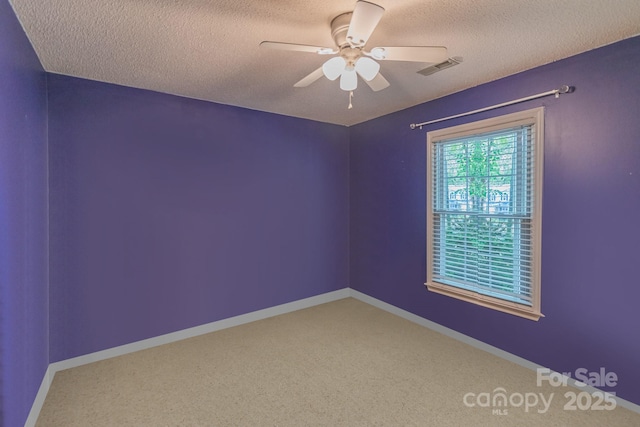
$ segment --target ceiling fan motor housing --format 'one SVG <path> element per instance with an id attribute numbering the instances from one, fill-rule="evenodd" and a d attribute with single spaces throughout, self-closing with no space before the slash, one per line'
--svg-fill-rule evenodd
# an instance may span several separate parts
<path id="1" fill-rule="evenodd" d="M 339 49 L 340 56 L 344 58 L 347 66 L 351 69 L 355 66 L 356 61 L 362 56 L 362 48 L 358 47 L 352 47 L 347 39 L 347 35 L 352 15 L 352 12 L 348 12 L 340 15 L 333 19 L 331 23 L 332 36 L 336 45 Z"/>
<path id="2" fill-rule="evenodd" d="M 331 34 L 334 41 L 337 47 L 341 49 L 350 45 L 346 37 L 348 30 L 352 15 L 352 12 L 350 12 L 339 15 L 331 21 Z"/>

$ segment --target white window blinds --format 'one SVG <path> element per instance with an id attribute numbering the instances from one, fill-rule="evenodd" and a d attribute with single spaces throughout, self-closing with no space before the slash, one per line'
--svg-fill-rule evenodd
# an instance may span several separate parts
<path id="1" fill-rule="evenodd" d="M 469 130 L 467 125 L 457 132 L 430 135 L 428 185 L 430 185 L 428 227 L 430 237 L 428 244 L 430 282 L 436 286 L 444 287 L 477 300 L 488 301 L 493 305 L 522 309 L 528 312 L 539 312 L 539 276 L 538 272 L 539 230 L 539 189 L 542 158 L 537 158 L 541 152 L 538 122 L 530 118 L 516 120 L 506 115 L 504 122 Z"/>

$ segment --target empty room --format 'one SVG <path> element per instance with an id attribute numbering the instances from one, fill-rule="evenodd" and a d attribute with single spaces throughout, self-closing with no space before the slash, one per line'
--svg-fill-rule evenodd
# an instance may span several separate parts
<path id="1" fill-rule="evenodd" d="M 506 1 L 380 0 L 279 1 L 207 0 L 0 0 L 0 426 L 515 426 L 640 426 L 640 221 L 640 2 L 633 0 Z"/>

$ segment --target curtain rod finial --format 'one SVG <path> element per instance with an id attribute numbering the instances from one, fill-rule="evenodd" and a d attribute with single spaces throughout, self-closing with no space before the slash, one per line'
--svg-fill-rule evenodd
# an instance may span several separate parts
<path id="1" fill-rule="evenodd" d="M 573 92 L 575 88 L 572 86 L 564 85 L 555 91 L 555 98 L 559 98 L 559 95 L 562 94 L 571 93 Z"/>

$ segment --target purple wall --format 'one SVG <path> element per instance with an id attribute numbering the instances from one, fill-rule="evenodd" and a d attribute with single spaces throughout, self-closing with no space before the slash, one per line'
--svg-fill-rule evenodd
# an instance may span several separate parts
<path id="1" fill-rule="evenodd" d="M 48 296 L 47 223 L 47 189 L 46 76 L 9 3 L 5 0 L 0 0 L 0 425 L 17 426 L 24 424 L 48 365 Z"/>
<path id="2" fill-rule="evenodd" d="M 61 360 L 347 287 L 348 284 L 348 128 L 68 77 L 49 74 L 49 100 L 51 263 L 51 362 Z"/>
<path id="3" fill-rule="evenodd" d="M 352 288 L 527 359 L 558 371 L 571 372 L 583 367 L 596 372 L 601 366 L 618 374 L 620 384 L 611 392 L 640 405 L 640 309 L 639 248 L 640 232 L 640 37 L 631 39 L 430 102 L 350 128 L 350 283 Z M 429 292 L 425 288 L 425 179 L 426 131 L 542 105 L 546 106 L 542 279 L 542 310 L 546 317 L 534 322 Z M 409 124 L 447 116 L 557 88 L 564 84 L 576 86 L 576 92 L 557 99 L 552 97 L 427 127 L 423 131 L 409 129 Z"/>
<path id="4" fill-rule="evenodd" d="M 638 337 L 640 287 L 634 267 L 640 263 L 638 214 L 640 203 L 640 36 L 402 111 L 351 128 L 347 128 L 56 75 L 46 77 L 7 0 L 0 0 L 0 425 L 23 425 L 49 363 L 350 286 L 363 292 L 557 371 L 604 368 L 619 375 L 618 395 L 640 405 L 640 341 Z M 425 131 L 542 105 L 546 105 L 542 310 L 546 317 L 534 323 L 425 291 Z M 548 98 L 414 131 L 407 124 L 462 112 L 555 88 L 563 84 L 576 86 L 576 92 L 558 99 Z M 47 156 L 47 96 L 50 152 Z"/>

